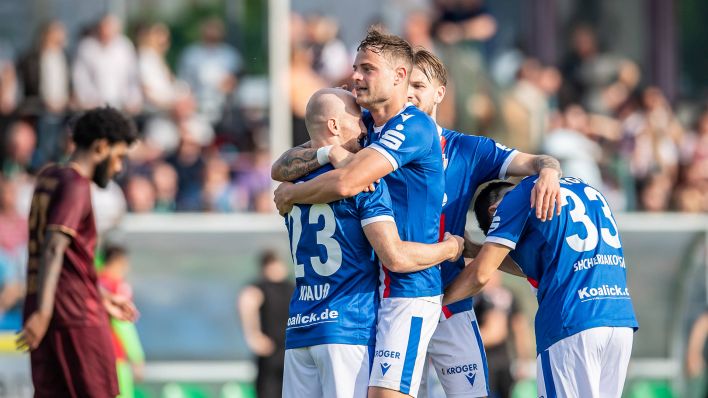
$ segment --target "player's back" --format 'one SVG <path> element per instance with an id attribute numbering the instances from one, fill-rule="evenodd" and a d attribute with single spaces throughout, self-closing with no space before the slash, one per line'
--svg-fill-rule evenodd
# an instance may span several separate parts
<path id="1" fill-rule="evenodd" d="M 447 129 L 438 126 L 443 150 L 445 181 L 445 193 L 442 212 L 440 230 L 459 236 L 464 236 L 467 214 L 473 196 L 480 185 L 488 181 L 506 176 L 506 169 L 518 152 L 501 145 L 486 137 L 465 134 Z M 465 266 L 464 257 L 454 262 L 445 262 L 441 264 L 442 284 L 445 287 L 453 281 Z M 449 313 L 456 313 L 472 309 L 472 298 L 446 306 Z"/>
<path id="2" fill-rule="evenodd" d="M 375 337 L 376 317 L 378 306 L 378 268 L 372 248 L 363 232 L 363 226 L 369 223 L 384 220 L 394 221 L 386 185 L 383 181 L 372 193 L 361 193 L 353 197 L 325 204 L 308 205 L 296 204 L 286 218 L 295 269 L 296 287 L 290 303 L 290 317 L 287 323 L 286 338 L 286 349 L 323 344 L 340 344 L 373 345 Z M 308 180 L 330 170 L 332 166 L 326 166 L 302 179 Z"/>
<path id="3" fill-rule="evenodd" d="M 369 130 L 368 139 L 370 148 L 376 150 L 389 160 L 394 168 L 393 172 L 384 177 L 391 195 L 397 227 L 402 240 L 430 244 L 438 241 L 440 217 L 444 193 L 444 179 L 442 155 L 440 140 L 435 123 L 429 116 L 411 104 L 408 105 L 382 126 L 376 127 L 370 114 L 366 111 L 362 117 Z M 381 267 L 385 274 L 382 289 L 382 297 L 414 297 L 435 296 L 442 293 L 440 282 L 440 268 L 436 266 L 417 272 L 405 274 L 390 272 Z"/>
<path id="4" fill-rule="evenodd" d="M 106 316 L 97 287 L 97 277 L 94 265 L 94 251 L 97 237 L 90 193 L 90 180 L 82 175 L 72 164 L 64 165 L 53 164 L 46 167 L 38 174 L 29 217 L 29 246 L 27 276 L 27 296 L 24 310 L 25 318 L 36 310 L 39 267 L 41 252 L 48 231 L 58 231 L 69 236 L 71 241 L 65 252 L 55 298 L 55 306 L 52 323 L 61 327 L 102 325 L 106 320 Z"/>
<path id="5" fill-rule="evenodd" d="M 536 330 L 539 352 L 560 339 L 590 328 L 604 326 L 625 327 L 638 327 L 631 300 L 626 284 L 626 267 L 619 232 L 614 218 L 605 198 L 595 189 L 576 178 L 566 177 L 561 179 L 562 214 L 545 223 L 538 220 L 529 206 L 529 197 L 538 176 L 526 177 L 514 190 L 506 194 L 492 221 L 487 241 L 510 239 L 518 242 L 511 255 L 527 275 L 538 282 L 538 293 L 539 308 L 536 318 Z M 506 235 L 504 228 L 495 229 L 507 217 L 523 221 L 521 236 Z M 514 212 L 524 214 L 514 218 Z"/>

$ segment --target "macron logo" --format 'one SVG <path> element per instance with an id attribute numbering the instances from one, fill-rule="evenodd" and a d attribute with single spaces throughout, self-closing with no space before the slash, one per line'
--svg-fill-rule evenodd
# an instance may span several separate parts
<path id="1" fill-rule="evenodd" d="M 476 377 L 476 373 L 469 373 L 464 375 L 466 376 L 466 377 L 471 386 L 474 386 L 474 384 Z"/>
<path id="2" fill-rule="evenodd" d="M 381 364 L 380 364 L 382 372 L 382 375 L 385 375 L 390 368 L 391 366 L 391 364 L 387 363 L 383 363 Z"/>
<path id="3" fill-rule="evenodd" d="M 415 115 L 407 114 L 401 114 L 402 121 L 405 122 L 410 118 L 414 116 Z"/>

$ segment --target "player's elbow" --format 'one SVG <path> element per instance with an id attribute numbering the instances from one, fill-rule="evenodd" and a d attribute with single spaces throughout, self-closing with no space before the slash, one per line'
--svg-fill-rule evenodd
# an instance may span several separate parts
<path id="1" fill-rule="evenodd" d="M 480 291 L 484 288 L 491 278 L 491 275 L 487 275 L 487 274 L 478 269 L 472 273 L 471 278 L 472 289 L 475 293 Z"/>
<path id="2" fill-rule="evenodd" d="M 283 176 L 280 172 L 280 167 L 277 162 L 272 165 L 271 170 L 271 177 L 274 181 L 285 182 Z"/>

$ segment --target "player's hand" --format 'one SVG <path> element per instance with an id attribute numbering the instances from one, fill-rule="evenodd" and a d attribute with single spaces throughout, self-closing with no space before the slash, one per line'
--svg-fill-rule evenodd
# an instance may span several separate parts
<path id="1" fill-rule="evenodd" d="M 456 244 L 456 251 L 454 252 L 454 256 L 450 258 L 450 261 L 455 261 L 460 258 L 463 253 L 465 245 L 465 242 L 463 238 L 452 234 L 448 232 L 445 232 L 443 240 L 444 241 L 454 240 Z"/>
<path id="2" fill-rule="evenodd" d="M 334 145 L 330 150 L 328 157 L 330 162 L 334 168 L 341 168 L 347 165 L 352 159 L 353 153 L 346 149 L 342 146 L 338 145 Z"/>
<path id="3" fill-rule="evenodd" d="M 280 215 L 284 216 L 290 212 L 293 205 L 290 200 L 289 187 L 294 184 L 287 182 L 282 182 L 276 189 L 274 193 L 274 201 Z"/>
<path id="4" fill-rule="evenodd" d="M 543 222 L 552 219 L 554 215 L 554 210 L 557 215 L 560 215 L 561 210 L 560 177 L 558 171 L 548 168 L 544 168 L 540 173 L 537 181 L 531 193 L 531 208 L 536 208 L 536 217 Z"/>
<path id="5" fill-rule="evenodd" d="M 380 179 L 377 179 L 376 181 L 370 184 L 365 188 L 364 188 L 363 192 L 374 192 L 376 188 L 376 184 L 380 183 Z"/>
<path id="6" fill-rule="evenodd" d="M 136 382 L 142 382 L 144 379 L 145 365 L 142 361 L 138 363 L 133 363 L 131 367 L 133 372 L 133 376 Z"/>
<path id="7" fill-rule="evenodd" d="M 139 313 L 133 302 L 128 298 L 118 295 L 111 295 L 103 298 L 104 306 L 111 317 L 123 321 L 134 322 L 138 319 Z"/>
<path id="8" fill-rule="evenodd" d="M 477 256 L 482 247 L 482 245 L 474 241 L 469 233 L 465 231 L 464 247 L 463 256 L 466 258 L 473 258 Z"/>
<path id="9" fill-rule="evenodd" d="M 34 311 L 27 320 L 22 330 L 17 334 L 16 341 L 16 346 L 18 350 L 25 351 L 33 350 L 37 348 L 46 334 L 51 318 L 51 316 L 37 311 Z"/>

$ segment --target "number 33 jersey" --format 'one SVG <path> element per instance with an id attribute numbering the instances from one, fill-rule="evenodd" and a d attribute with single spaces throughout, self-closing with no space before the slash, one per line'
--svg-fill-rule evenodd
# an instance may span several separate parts
<path id="1" fill-rule="evenodd" d="M 359 194 L 353 197 L 325 204 L 308 205 L 296 204 L 286 218 L 292 256 L 295 266 L 296 288 L 290 302 L 289 317 L 286 328 L 286 349 L 325 344 L 373 345 L 375 340 L 376 316 L 378 308 L 378 288 L 379 268 L 372 248 L 363 231 L 363 226 L 382 221 L 394 222 L 391 201 L 385 182 L 381 181 L 374 192 Z M 304 177 L 299 181 L 306 181 L 333 168 L 326 166 Z"/>
<path id="2" fill-rule="evenodd" d="M 530 198 L 537 176 L 526 177 L 518 186 L 505 195 L 493 217 L 486 241 L 503 245 L 512 249 L 510 254 L 527 276 L 538 281 L 537 297 L 539 305 L 535 325 L 538 352 L 542 352 L 555 342 L 584 330 L 596 327 L 638 327 L 626 282 L 625 261 L 618 229 L 606 200 L 598 191 L 576 178 L 569 177 L 561 178 L 562 214 L 545 223 L 538 220 L 530 206 Z"/>

